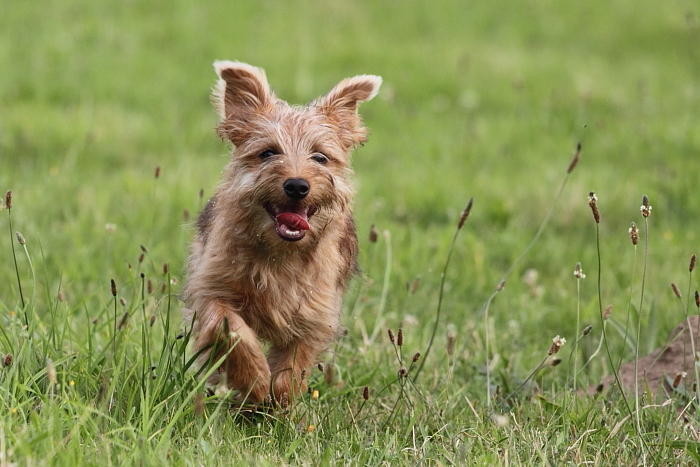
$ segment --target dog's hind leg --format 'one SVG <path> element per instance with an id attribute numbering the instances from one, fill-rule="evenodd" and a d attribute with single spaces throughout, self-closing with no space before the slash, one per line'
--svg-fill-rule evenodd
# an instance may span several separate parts
<path id="1" fill-rule="evenodd" d="M 246 323 L 233 307 L 221 301 L 213 301 L 203 307 L 201 317 L 197 316 L 197 325 L 196 349 L 202 349 L 208 346 L 215 350 L 212 361 L 228 352 L 226 359 L 222 366 L 226 376 L 228 386 L 239 391 L 241 396 L 254 403 L 261 403 L 267 401 L 269 397 L 270 377 L 270 369 L 256 334 Z"/>

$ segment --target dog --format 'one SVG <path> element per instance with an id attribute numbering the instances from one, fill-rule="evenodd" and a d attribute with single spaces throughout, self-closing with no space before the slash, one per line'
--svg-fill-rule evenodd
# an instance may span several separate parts
<path id="1" fill-rule="evenodd" d="M 329 93 L 304 106 L 293 106 L 275 96 L 262 69 L 240 62 L 218 61 L 213 64 L 218 78 L 211 97 L 219 115 L 218 136 L 232 144 L 232 154 L 217 190 L 200 213 L 188 263 L 185 291 L 185 322 L 191 326 L 193 347 L 202 362 L 223 360 L 212 381 L 224 382 L 251 403 L 285 405 L 306 390 L 306 372 L 338 334 L 343 294 L 357 266 L 357 240 L 352 211 L 353 190 L 350 151 L 367 140 L 367 132 L 358 113 L 358 105 L 375 97 L 383 81 L 379 76 L 361 75 L 341 80 Z M 263 342 L 269 346 L 266 356 Z"/>

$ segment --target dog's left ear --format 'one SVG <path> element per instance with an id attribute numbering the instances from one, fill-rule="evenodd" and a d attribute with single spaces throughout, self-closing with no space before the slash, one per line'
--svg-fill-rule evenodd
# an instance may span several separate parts
<path id="1" fill-rule="evenodd" d="M 314 101 L 314 105 L 325 115 L 336 130 L 347 149 L 354 147 L 366 141 L 367 132 L 358 113 L 358 105 L 362 102 L 368 101 L 376 96 L 382 83 L 382 78 L 374 75 L 361 75 L 344 79 L 339 83 L 326 95 Z"/>

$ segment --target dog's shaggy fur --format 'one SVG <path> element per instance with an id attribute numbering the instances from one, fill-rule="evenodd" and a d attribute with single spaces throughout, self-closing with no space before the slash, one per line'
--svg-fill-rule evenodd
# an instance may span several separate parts
<path id="1" fill-rule="evenodd" d="M 368 74 L 343 80 L 326 95 L 303 107 L 292 106 L 276 97 L 270 89 L 264 71 L 244 63 L 224 61 L 214 63 L 219 78 L 212 97 L 220 117 L 218 134 L 235 146 L 218 189 L 201 213 L 197 224 L 198 232 L 192 246 L 185 292 L 185 316 L 192 326 L 195 350 L 212 359 L 227 356 L 217 374 L 254 404 L 273 400 L 283 406 L 305 389 L 305 373 L 337 334 L 343 292 L 356 266 L 357 242 L 351 208 L 353 193 L 349 160 L 351 149 L 366 140 L 366 131 L 357 112 L 358 104 L 376 96 L 382 79 Z M 303 185 L 287 187 L 289 180 L 298 181 Z M 270 344 L 265 356 L 262 340 Z"/>

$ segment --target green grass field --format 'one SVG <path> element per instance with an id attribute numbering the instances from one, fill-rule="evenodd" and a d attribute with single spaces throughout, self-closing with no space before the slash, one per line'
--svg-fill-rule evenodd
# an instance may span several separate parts
<path id="1" fill-rule="evenodd" d="M 13 359 L 0 369 L 0 465 L 114 465 L 473 463 L 478 464 L 694 464 L 700 455 L 698 406 L 691 389 L 641 400 L 639 428 L 614 387 L 594 398 L 574 393 L 572 377 L 601 340 L 597 278 L 596 229 L 586 200 L 589 190 L 598 193 L 601 214 L 602 306 L 613 305 L 607 328 L 612 358 L 629 360 L 660 345 L 686 312 L 686 292 L 700 288 L 697 274 L 689 279 L 687 262 L 700 243 L 700 6 L 692 0 L 660 1 L 320 2 L 59 1 L 25 2 L 10 0 L 0 6 L 0 191 L 13 190 L 12 227 L 26 238 L 25 246 L 10 236 L 8 210 L 0 211 L 0 353 Z M 354 152 L 362 272 L 347 295 L 343 322 L 348 332 L 324 358 L 325 370 L 312 373 L 311 386 L 319 396 L 307 395 L 289 411 L 247 419 L 223 392 L 207 396 L 184 348 L 178 298 L 194 216 L 215 187 L 229 151 L 213 132 L 217 120 L 207 97 L 214 80 L 213 59 L 236 59 L 264 67 L 275 91 L 290 102 L 308 102 L 346 76 L 363 73 L 382 74 L 385 83 L 378 99 L 361 107 L 370 132 L 370 143 Z M 473 212 L 455 243 L 433 348 L 416 383 L 396 375 L 416 351 L 424 354 L 435 320 L 442 270 L 459 215 L 469 197 L 475 197 Z M 577 375 L 578 388 L 590 387 L 611 373 L 604 349 Z M 560 363 L 525 379 L 545 356 L 555 334 L 567 338 Z M 557 202 L 556 194 L 578 141 L 583 143 L 582 157 Z M 648 257 L 632 247 L 626 231 L 634 220 L 649 243 Z M 645 193 L 653 205 L 648 238 L 638 209 Z M 531 250 L 515 264 L 552 206 L 554 215 Z M 593 332 L 580 339 L 574 368 L 577 303 L 580 307 L 580 329 L 590 323 Z M 507 282 L 485 315 L 484 304 L 513 263 Z M 395 353 L 386 332 L 403 328 L 403 346 Z M 578 292 L 573 267 L 580 260 L 587 275 Z M 647 266 L 644 306 L 639 310 L 644 258 Z M 672 295 L 671 281 L 682 287 L 682 304 Z M 379 231 L 379 242 L 368 242 L 371 224 Z M 118 298 L 111 297 L 110 279 L 117 281 Z M 15 246 L 21 298 L 11 243 Z M 633 411 L 636 396 L 625 392 Z"/>

